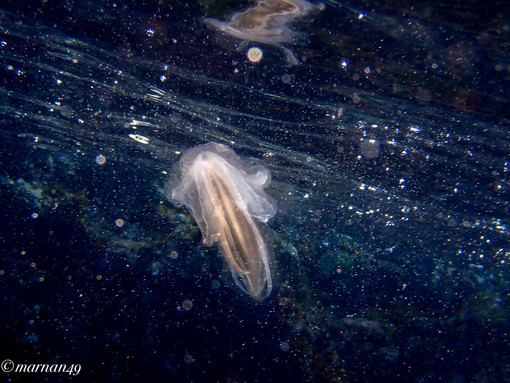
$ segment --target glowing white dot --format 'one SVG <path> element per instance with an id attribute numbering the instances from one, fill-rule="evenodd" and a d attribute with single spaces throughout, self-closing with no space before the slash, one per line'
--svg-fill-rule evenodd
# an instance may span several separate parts
<path id="1" fill-rule="evenodd" d="M 247 54 L 248 60 L 253 63 L 257 63 L 260 62 L 263 56 L 263 53 L 261 49 L 257 47 L 252 47 L 248 50 Z"/>

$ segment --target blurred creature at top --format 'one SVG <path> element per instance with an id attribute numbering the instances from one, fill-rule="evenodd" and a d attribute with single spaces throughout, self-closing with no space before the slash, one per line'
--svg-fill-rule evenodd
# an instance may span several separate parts
<path id="1" fill-rule="evenodd" d="M 222 21 L 211 18 L 207 18 L 203 21 L 208 25 L 231 36 L 247 41 L 276 46 L 284 51 L 289 65 L 296 65 L 299 63 L 293 52 L 282 44 L 296 43 L 307 40 L 308 36 L 305 32 L 300 32 L 291 28 L 289 24 L 295 21 L 296 19 L 324 9 L 324 4 L 318 4 L 316 5 L 304 0 L 259 0 L 256 6 L 250 8 L 244 11 L 233 14 L 230 21 Z"/>

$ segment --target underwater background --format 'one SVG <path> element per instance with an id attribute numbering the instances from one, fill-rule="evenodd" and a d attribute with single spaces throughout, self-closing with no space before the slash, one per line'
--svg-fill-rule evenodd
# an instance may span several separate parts
<path id="1" fill-rule="evenodd" d="M 310 36 L 299 44 L 287 44 L 300 63 L 290 66 L 279 46 L 234 40 L 203 24 L 206 17 L 223 20 L 255 3 L 235 1 L 5 1 L 0 5 L 0 362 L 81 364 L 80 374 L 0 372 L 1 381 L 160 382 L 510 382 L 510 130 L 510 7 L 506 1 L 324 1 L 325 8 L 291 24 Z M 245 160 L 269 168 L 273 180 L 266 190 L 279 208 L 269 223 L 275 259 L 275 289 L 267 299 L 258 303 L 236 287 L 216 247 L 205 247 L 194 219 L 185 208 L 175 206 L 165 198 L 165 183 L 184 150 L 212 141 L 226 144 Z M 246 51 L 255 45 L 264 53 L 259 63 L 250 62 Z"/>

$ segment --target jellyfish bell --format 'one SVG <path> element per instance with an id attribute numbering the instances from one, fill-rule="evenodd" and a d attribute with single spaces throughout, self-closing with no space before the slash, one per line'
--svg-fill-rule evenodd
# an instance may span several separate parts
<path id="1" fill-rule="evenodd" d="M 216 143 L 211 143 L 187 150 L 181 159 L 177 173 L 173 175 L 167 194 L 168 198 L 177 205 L 186 205 L 190 210 L 202 233 L 204 245 L 209 246 L 217 243 L 221 253 L 232 274 L 235 283 L 243 291 L 259 301 L 270 295 L 273 285 L 272 270 L 273 258 L 272 247 L 264 224 L 277 213 L 274 201 L 262 190 L 270 183 L 270 171 L 261 165 L 252 166 L 236 155 L 233 150 L 224 145 Z"/>

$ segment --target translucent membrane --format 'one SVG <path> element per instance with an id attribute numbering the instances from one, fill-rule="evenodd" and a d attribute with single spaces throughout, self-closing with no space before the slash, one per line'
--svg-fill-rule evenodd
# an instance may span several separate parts
<path id="1" fill-rule="evenodd" d="M 203 235 L 203 243 L 209 246 L 218 243 L 222 254 L 230 268 L 236 284 L 244 291 L 256 299 L 264 299 L 269 295 L 272 289 L 271 267 L 272 259 L 272 252 L 262 225 L 276 213 L 274 201 L 262 190 L 270 183 L 270 173 L 264 166 L 253 166 L 240 159 L 231 149 L 221 144 L 211 143 L 186 151 L 180 161 L 178 170 L 171 180 L 168 190 L 168 198 L 176 204 L 186 205 L 191 211 Z"/>

